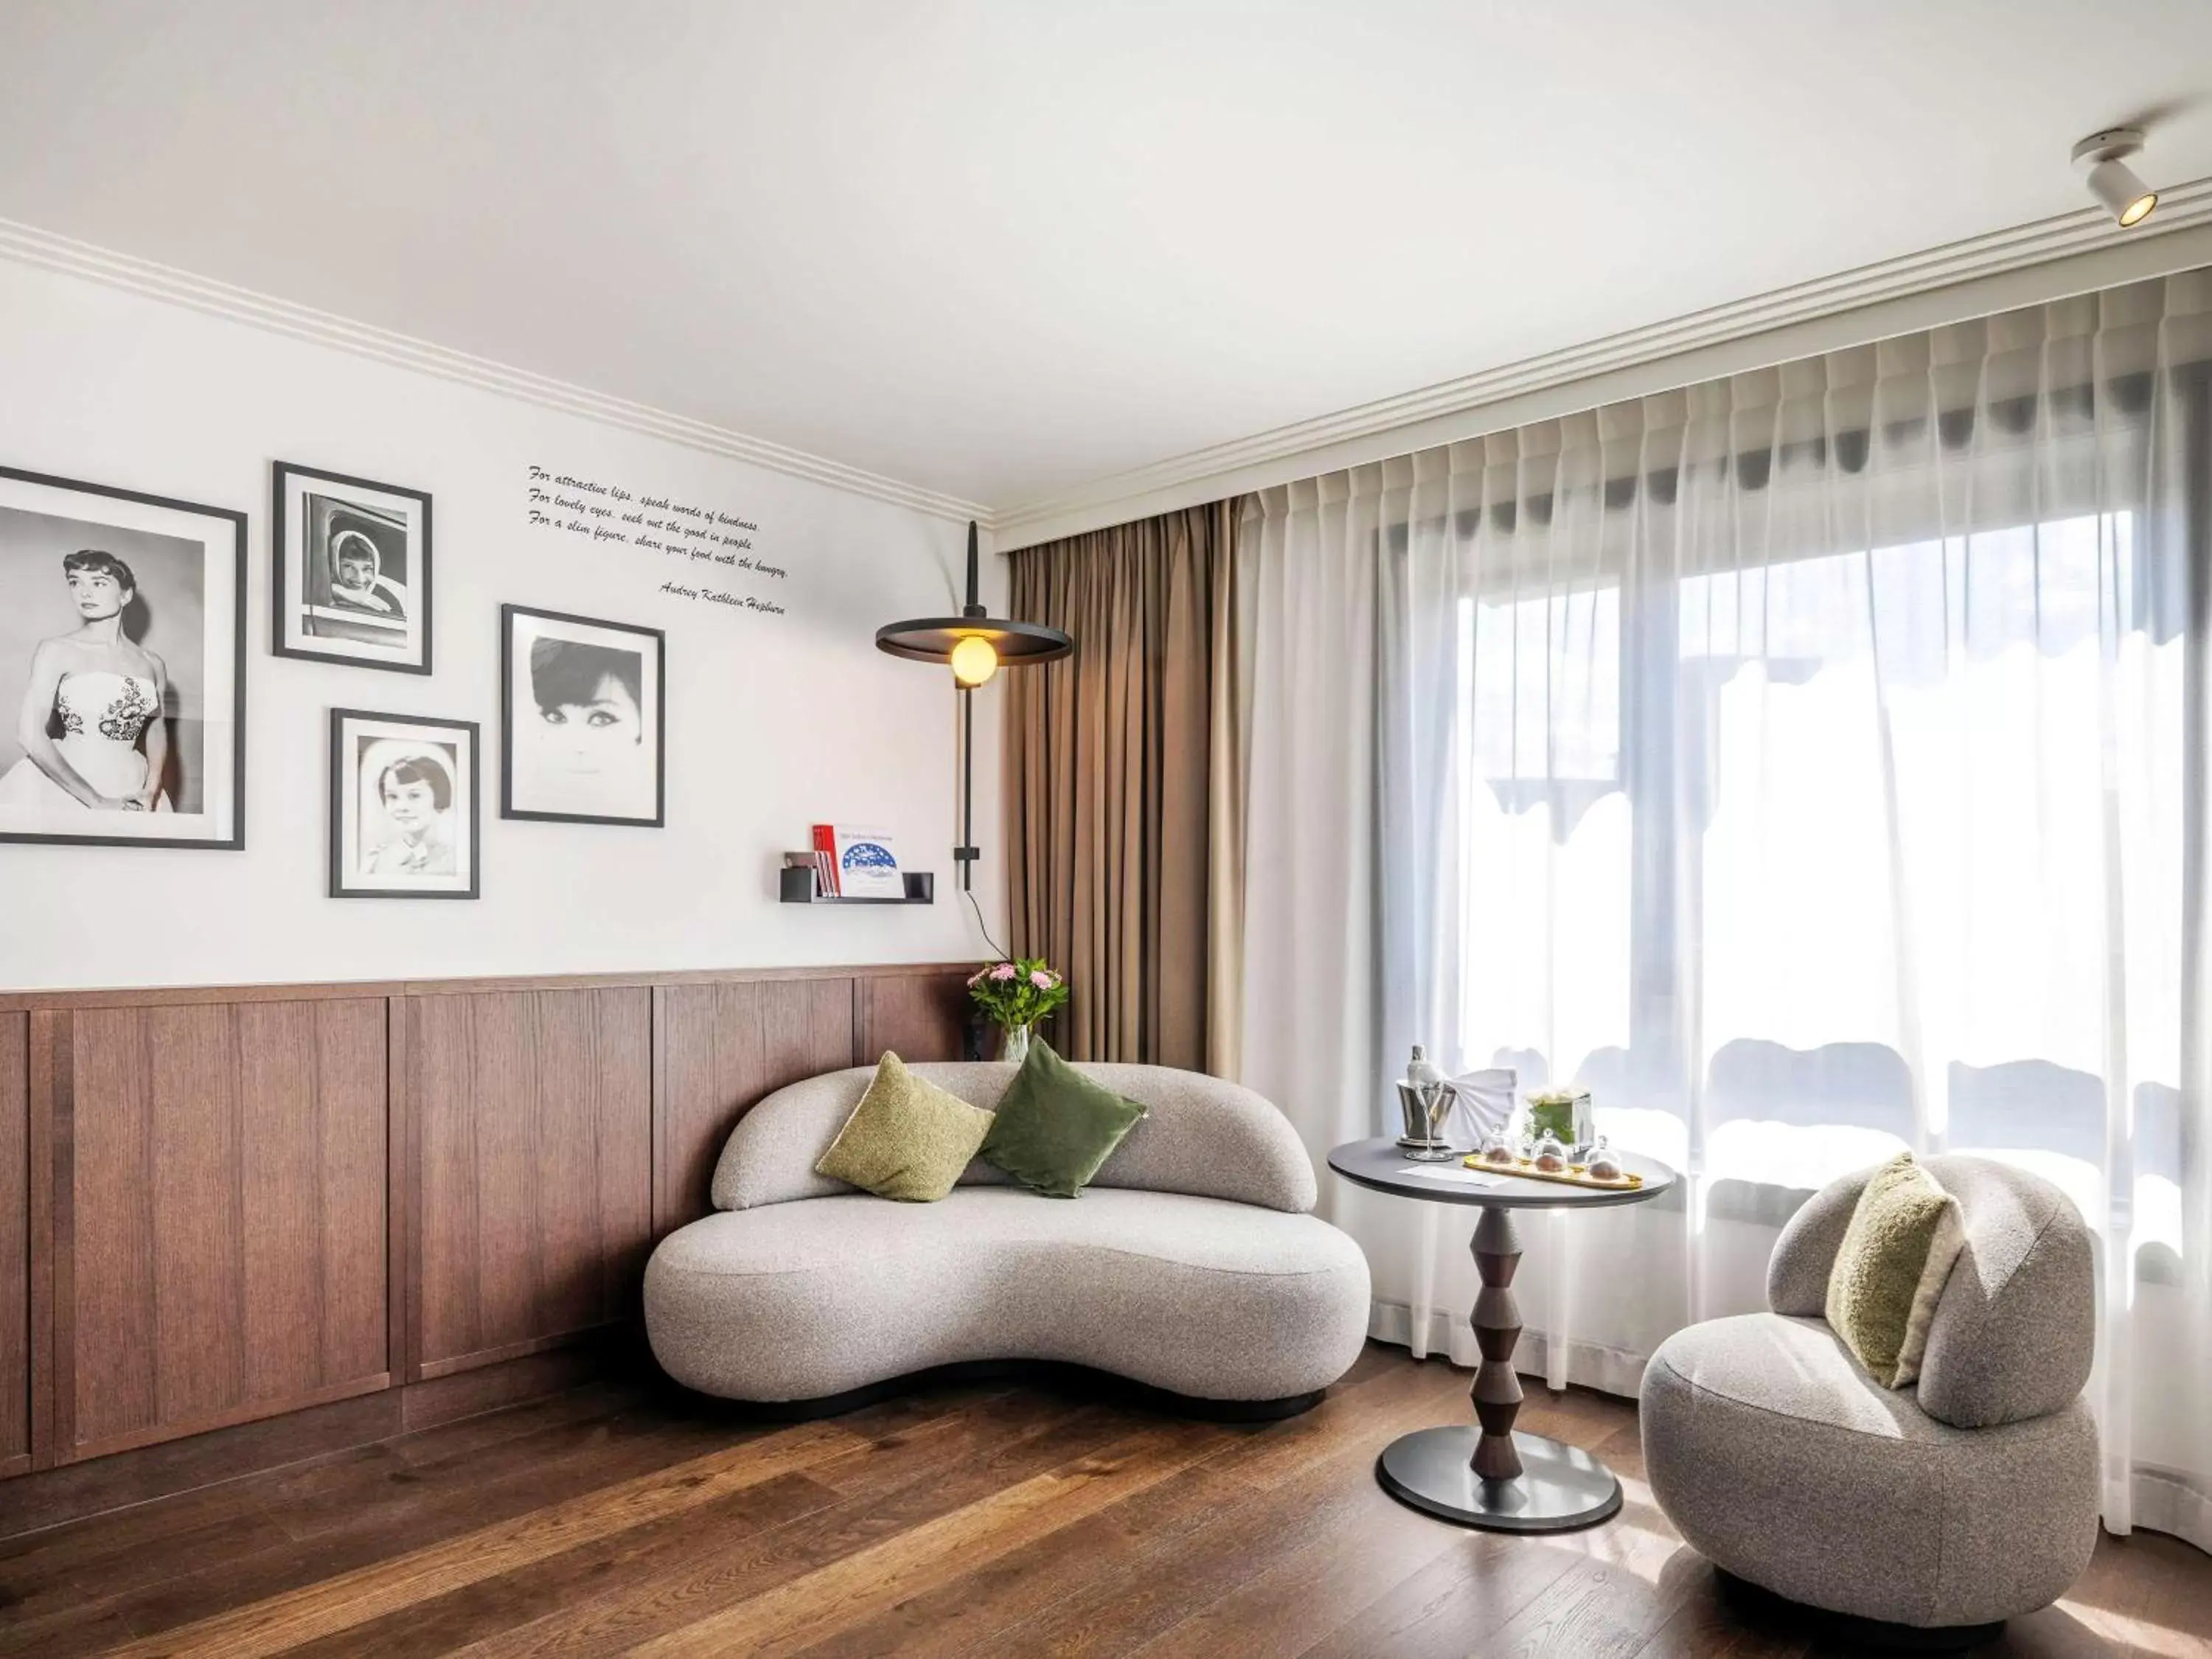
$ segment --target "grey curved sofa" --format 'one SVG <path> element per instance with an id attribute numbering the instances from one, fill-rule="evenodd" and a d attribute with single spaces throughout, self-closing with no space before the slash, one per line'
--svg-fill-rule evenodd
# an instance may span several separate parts
<path id="1" fill-rule="evenodd" d="M 1956 1154 L 1927 1158 L 1927 1168 L 1960 1202 L 1967 1240 L 1938 1302 L 1917 1385 L 1894 1392 L 1875 1382 L 1822 1319 L 1828 1273 L 1870 1170 L 1837 1181 L 1814 1195 L 1786 1225 L 1768 1267 L 1769 1312 L 1711 1321 L 1675 1334 L 1656 1352 L 1644 1377 L 1640 1409 L 1647 1474 L 1656 1499 L 1687 1542 L 1730 1575 L 1790 1601 L 1861 1619 L 1925 1628 L 1980 1627 L 2051 1603 L 2087 1565 L 2099 1529 L 2098 1437 L 2083 1393 L 2093 1358 L 2094 1325 L 2091 1236 L 2072 1204 L 2049 1182 L 2010 1166 Z"/>
<path id="2" fill-rule="evenodd" d="M 763 1100 L 732 1130 L 713 1177 L 714 1214 L 672 1233 L 652 1255 L 643 1285 L 647 1336 L 661 1368 L 685 1386 L 727 1399 L 842 1408 L 914 1374 L 997 1361 L 1053 1362 L 1103 1371 L 1195 1403 L 1241 1404 L 1233 1415 L 1281 1415 L 1309 1406 L 1352 1364 L 1365 1338 L 1370 1290 L 1366 1261 L 1351 1238 L 1310 1213 L 1316 1190 L 1309 1155 L 1279 1110 L 1252 1091 L 1208 1076 L 1149 1066 L 1084 1065 L 1079 1069 L 1148 1109 L 1075 1200 L 1040 1197 L 977 1160 L 938 1204 L 893 1203 L 813 1173 L 813 1166 L 860 1098 L 873 1068 L 832 1073 L 784 1088 Z M 980 1107 L 994 1108 L 1015 1070 L 1002 1063 L 921 1063 L 909 1069 Z"/>

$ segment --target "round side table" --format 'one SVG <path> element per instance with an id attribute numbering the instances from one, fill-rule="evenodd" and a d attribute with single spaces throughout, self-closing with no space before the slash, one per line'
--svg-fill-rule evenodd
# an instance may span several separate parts
<path id="1" fill-rule="evenodd" d="M 1471 1389 L 1476 1423 L 1422 1429 L 1402 1436 L 1384 1449 L 1376 1464 L 1377 1482 L 1397 1500 L 1431 1515 L 1474 1528 L 1521 1533 L 1562 1531 L 1604 1522 L 1621 1507 L 1620 1483 L 1609 1469 L 1579 1447 L 1513 1429 L 1523 1396 L 1511 1360 L 1522 1326 L 1511 1285 L 1522 1249 L 1513 1213 L 1521 1209 L 1594 1209 L 1643 1202 L 1672 1187 L 1675 1172 L 1656 1160 L 1622 1153 L 1623 1168 L 1644 1178 L 1634 1191 L 1602 1191 L 1448 1164 L 1413 1163 L 1389 1138 L 1350 1142 L 1330 1152 L 1328 1163 L 1339 1176 L 1363 1188 L 1431 1202 L 1474 1206 L 1480 1211 L 1470 1245 L 1482 1285 L 1470 1316 L 1482 1359 Z"/>

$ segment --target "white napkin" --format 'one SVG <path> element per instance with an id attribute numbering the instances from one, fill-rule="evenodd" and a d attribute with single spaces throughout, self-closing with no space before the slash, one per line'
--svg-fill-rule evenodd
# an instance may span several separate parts
<path id="1" fill-rule="evenodd" d="M 1517 1096 L 1517 1073 L 1511 1067 L 1498 1067 L 1467 1072 L 1452 1079 L 1453 1103 L 1447 1114 L 1445 1133 L 1451 1146 L 1479 1151 L 1491 1130 L 1503 1127 L 1510 1119 Z"/>

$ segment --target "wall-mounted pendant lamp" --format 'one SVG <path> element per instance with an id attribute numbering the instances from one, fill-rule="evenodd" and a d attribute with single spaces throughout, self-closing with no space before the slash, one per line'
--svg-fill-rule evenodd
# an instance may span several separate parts
<path id="1" fill-rule="evenodd" d="M 886 624 L 876 632 L 877 647 L 885 653 L 912 660 L 950 665 L 961 697 L 961 842 L 953 853 L 963 891 L 972 887 L 972 869 L 980 854 L 972 833 L 972 763 L 973 692 L 991 678 L 999 667 L 1018 668 L 1065 656 L 1073 650 L 1073 641 L 1068 634 L 1041 624 L 989 618 L 979 598 L 978 526 L 971 520 L 968 529 L 966 601 L 960 617 L 910 619 Z"/>

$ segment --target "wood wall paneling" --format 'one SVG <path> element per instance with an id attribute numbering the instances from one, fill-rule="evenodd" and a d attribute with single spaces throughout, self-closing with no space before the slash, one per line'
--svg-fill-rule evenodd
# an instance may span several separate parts
<path id="1" fill-rule="evenodd" d="M 386 1207 L 387 1360 L 392 1376 L 399 1380 L 416 1376 L 419 1360 L 414 1342 L 420 1326 L 419 1242 L 416 1237 L 420 1214 L 422 1162 L 418 1114 L 413 1109 L 412 999 L 397 995 L 387 1001 L 386 1036 L 387 1114 L 386 1120 Z"/>
<path id="2" fill-rule="evenodd" d="M 118 1453 L 187 1468 L 155 1444 L 193 1436 L 210 1448 L 262 1419 L 319 1419 L 331 1406 L 407 1381 L 505 1376 L 514 1363 L 606 1332 L 634 1314 L 644 1256 L 656 1234 L 705 1212 L 712 1170 L 731 1125 L 767 1092 L 809 1075 L 873 1060 L 887 1047 L 915 1060 L 960 1056 L 968 1020 L 963 969 L 943 965 L 573 976 L 511 981 L 0 994 L 0 1475 L 82 1486 L 63 1466 Z"/>
<path id="3" fill-rule="evenodd" d="M 56 1460 L 64 1462 L 342 1398 L 387 1384 L 385 1272 L 385 1004 L 377 999 L 244 1002 L 93 1008 L 70 1016 L 68 1109 L 57 1111 L 55 1182 L 69 1200 L 56 1224 Z"/>
<path id="4" fill-rule="evenodd" d="M 0 1476 L 24 1472 L 31 1467 L 31 1171 L 28 1015 L 0 1013 Z"/>
<path id="5" fill-rule="evenodd" d="M 963 1059 L 972 1015 L 965 969 L 933 969 L 929 970 L 862 978 L 854 981 L 856 1041 L 855 1064 L 874 1065 L 887 1048 L 907 1060 L 956 1060 Z"/>
<path id="6" fill-rule="evenodd" d="M 383 1004 L 283 1004 L 241 1005 L 235 1023 L 241 1076 L 242 1184 L 246 1212 L 268 1220 L 245 1231 L 246 1370 L 250 1397 L 305 1396 L 341 1381 L 388 1373 L 386 1262 L 386 1031 Z M 314 1208 L 288 1200 L 291 1194 L 314 1194 Z"/>
<path id="7" fill-rule="evenodd" d="M 410 1237 L 416 1322 L 408 1341 L 413 1376 L 431 1377 L 551 1346 L 623 1318 L 633 1304 L 652 1229 L 651 991 L 644 988 L 422 995 L 407 999 L 405 1105 L 417 1154 Z"/>
<path id="8" fill-rule="evenodd" d="M 712 1173 L 732 1127 L 763 1097 L 788 1084 L 854 1064 L 854 980 L 814 980 L 662 987 L 656 996 L 656 1063 L 660 1074 L 657 1128 L 655 1229 L 662 1233 L 708 1212 Z"/>
<path id="9" fill-rule="evenodd" d="M 28 1231 L 30 1260 L 31 1449 L 33 1469 L 46 1470 L 54 1466 L 67 1356 L 61 1341 L 58 1310 L 69 1302 L 70 1208 L 69 1136 L 71 1016 L 66 1012 L 43 1011 L 28 1013 L 29 1149 Z"/>

